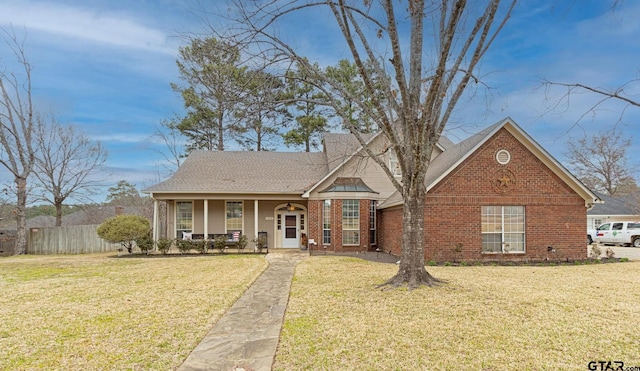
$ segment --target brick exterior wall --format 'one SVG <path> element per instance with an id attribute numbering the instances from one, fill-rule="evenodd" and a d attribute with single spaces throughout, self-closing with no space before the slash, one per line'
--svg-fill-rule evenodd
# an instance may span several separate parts
<path id="1" fill-rule="evenodd" d="M 360 244 L 356 246 L 352 245 L 346 246 L 342 244 L 342 200 L 334 198 L 331 202 L 331 211 L 330 215 L 331 221 L 331 244 L 327 245 L 323 244 L 323 200 L 313 200 L 308 202 L 309 224 L 309 238 L 316 240 L 316 245 L 309 248 L 319 250 L 325 250 L 335 252 L 360 251 L 375 249 L 375 247 L 371 247 L 369 239 L 370 217 L 369 211 L 370 205 L 370 200 L 364 199 L 360 199 L 359 207 L 360 217 Z"/>
<path id="2" fill-rule="evenodd" d="M 425 211 L 425 259 L 437 261 L 489 261 L 502 260 L 517 261 L 566 260 L 585 259 L 587 254 L 585 237 L 586 211 L 584 200 L 571 189 L 506 130 L 502 129 L 428 193 Z M 482 253 L 481 206 L 512 206 L 525 206 L 525 253 Z M 379 241 L 382 249 L 400 255 L 402 223 L 402 207 L 382 211 L 379 220 Z M 501 148 L 511 153 L 511 162 L 501 166 L 496 160 L 496 154 Z M 499 182 L 505 174 L 511 180 Z M 455 251 L 458 244 L 462 244 L 462 251 Z M 556 252 L 550 252 L 548 247 L 552 247 Z"/>

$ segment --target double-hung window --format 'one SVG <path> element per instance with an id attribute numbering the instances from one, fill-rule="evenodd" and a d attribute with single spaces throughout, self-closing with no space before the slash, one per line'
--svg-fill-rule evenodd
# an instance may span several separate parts
<path id="1" fill-rule="evenodd" d="M 342 205 L 342 239 L 343 245 L 359 245 L 360 241 L 360 235 L 359 231 L 360 227 L 360 207 L 359 200 L 343 200 Z"/>
<path id="2" fill-rule="evenodd" d="M 376 229 L 377 231 L 376 225 L 377 221 L 376 219 L 377 203 L 375 200 L 371 200 L 370 203 L 370 211 L 369 222 L 370 226 L 369 230 L 369 243 L 374 246 L 377 242 L 376 238 L 377 236 Z"/>
<path id="3" fill-rule="evenodd" d="M 525 206 L 483 206 L 481 212 L 482 238 L 482 253 L 525 252 Z"/>
<path id="4" fill-rule="evenodd" d="M 323 238 L 322 243 L 325 245 L 331 245 L 331 200 L 324 200 L 322 208 L 323 233 L 322 238 Z"/>
<path id="5" fill-rule="evenodd" d="M 193 224 L 193 207 L 191 201 L 177 201 L 175 205 L 176 207 L 175 213 L 176 235 L 178 239 L 183 239 L 183 233 L 191 233 Z"/>
<path id="6" fill-rule="evenodd" d="M 234 231 L 238 231 L 242 232 L 243 228 L 243 205 L 242 201 L 226 201 L 226 229 L 227 233 Z"/>

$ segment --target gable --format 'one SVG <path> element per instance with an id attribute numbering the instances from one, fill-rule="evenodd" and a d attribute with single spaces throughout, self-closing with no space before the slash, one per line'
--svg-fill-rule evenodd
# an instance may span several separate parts
<path id="1" fill-rule="evenodd" d="M 431 190 L 430 194 L 453 195 L 494 194 L 499 195 L 506 194 L 515 196 L 524 195 L 534 195 L 538 194 L 567 196 L 577 194 L 574 190 L 543 162 L 526 146 L 518 140 L 506 129 L 502 128 L 468 157 Z M 507 151 L 510 155 L 510 161 L 506 164 L 500 164 L 495 157 L 499 151 Z"/>

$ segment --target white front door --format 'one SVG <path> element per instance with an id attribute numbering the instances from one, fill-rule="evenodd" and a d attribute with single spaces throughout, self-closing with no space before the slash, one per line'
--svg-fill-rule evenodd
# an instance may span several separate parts
<path id="1" fill-rule="evenodd" d="M 300 219 L 297 213 L 284 213 L 282 217 L 284 221 L 284 225 L 282 231 L 283 234 L 282 239 L 284 248 L 296 248 L 300 247 L 299 224 Z"/>

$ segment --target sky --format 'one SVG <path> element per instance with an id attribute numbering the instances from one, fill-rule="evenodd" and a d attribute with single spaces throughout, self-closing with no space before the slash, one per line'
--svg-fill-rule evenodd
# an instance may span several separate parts
<path id="1" fill-rule="evenodd" d="M 186 36 L 205 32 L 203 6 L 214 3 L 217 11 L 224 9 L 222 0 L 60 0 L 56 1 L 0 0 L 0 28 L 12 29 L 20 37 L 25 35 L 24 48 L 32 67 L 32 86 L 36 110 L 54 114 L 59 122 L 72 124 L 93 140 L 99 141 L 108 149 L 109 157 L 100 176 L 106 179 L 105 186 L 110 187 L 125 179 L 141 190 L 166 178 L 161 153 L 167 148 L 152 137 L 163 119 L 184 114 L 182 99 L 170 87 L 171 82 L 180 82 L 176 63 L 179 47 L 187 44 Z M 629 158 L 637 157 L 637 141 L 640 137 L 640 110 L 614 101 L 605 102 L 594 111 L 590 109 L 602 98 L 593 94 L 572 94 L 569 99 L 561 99 L 565 91 L 559 88 L 544 89 L 542 80 L 570 83 L 580 83 L 606 89 L 614 89 L 640 77 L 640 2 L 605 0 L 543 0 L 522 2 L 480 65 L 479 75 L 483 83 L 472 97 L 461 102 L 445 134 L 457 142 L 493 123 L 509 116 L 554 157 L 566 165 L 566 143 L 584 135 L 603 135 L 615 129 L 634 139 Z M 332 21 L 322 14 L 280 26 L 282 31 L 297 45 L 305 48 L 308 58 L 323 65 L 335 64 L 344 55 L 341 40 L 331 33 L 316 34 L 313 30 Z M 21 72 L 5 45 L 0 45 L 0 66 L 6 70 Z M 632 99 L 640 100 L 640 84 L 629 84 L 624 89 Z M 0 170 L 0 183 L 12 182 L 6 170 Z M 103 202 L 106 192 L 95 196 L 95 202 Z"/>

